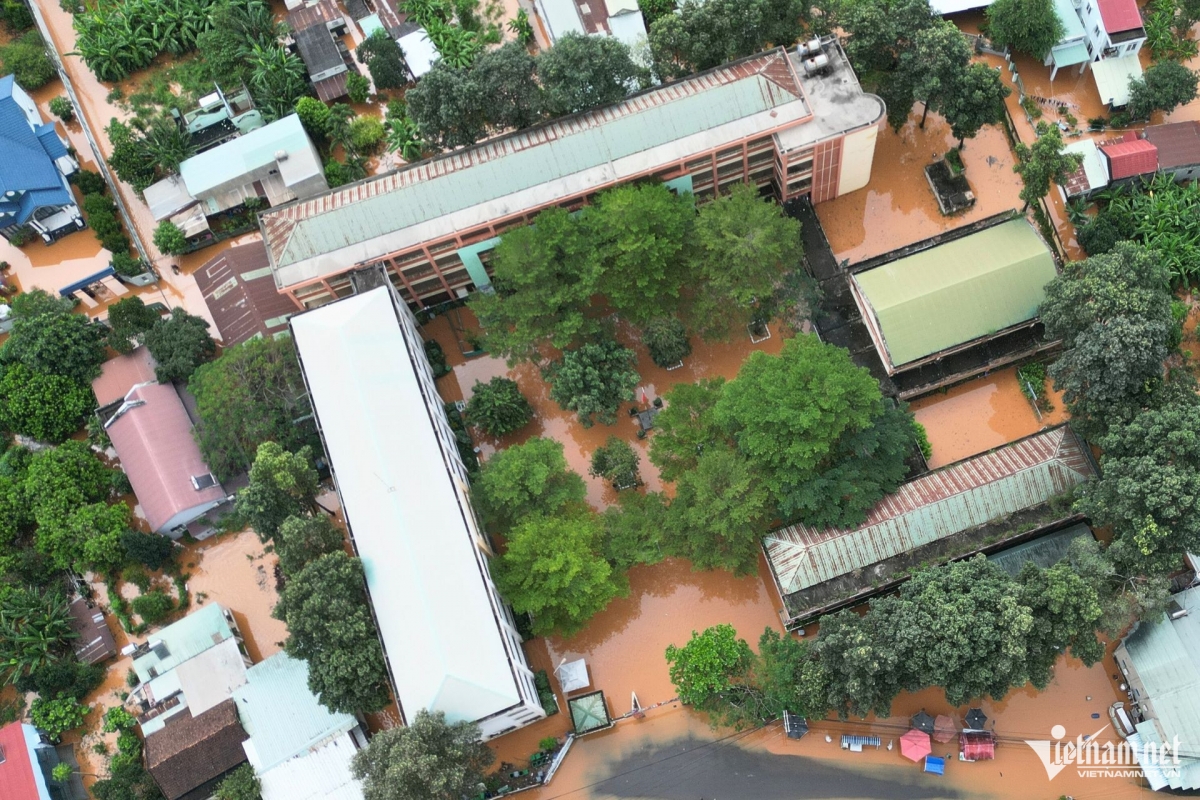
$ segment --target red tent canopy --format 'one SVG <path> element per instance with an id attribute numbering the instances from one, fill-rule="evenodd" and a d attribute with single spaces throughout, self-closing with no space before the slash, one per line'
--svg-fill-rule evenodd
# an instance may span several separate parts
<path id="1" fill-rule="evenodd" d="M 969 761 L 988 760 L 994 760 L 995 738 L 993 733 L 982 731 L 964 732 L 961 737 L 962 752 L 964 759 Z"/>
<path id="2" fill-rule="evenodd" d="M 900 738 L 902 755 L 910 760 L 918 762 L 931 754 L 932 748 L 929 734 L 915 728 L 910 730 Z"/>

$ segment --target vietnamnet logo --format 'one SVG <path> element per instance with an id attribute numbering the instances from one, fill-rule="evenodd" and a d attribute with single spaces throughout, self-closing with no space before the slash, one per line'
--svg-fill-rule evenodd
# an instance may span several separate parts
<path id="1" fill-rule="evenodd" d="M 1180 767 L 1178 737 L 1168 744 L 1143 743 L 1140 749 L 1126 740 L 1109 740 L 1101 743 L 1097 737 L 1110 727 L 1105 726 L 1089 736 L 1080 735 L 1073 741 L 1064 739 L 1067 730 L 1061 725 L 1055 725 L 1051 730 L 1051 740 L 1024 740 L 1037 755 L 1051 780 L 1066 768 L 1074 766 L 1081 777 L 1142 777 L 1142 766 L 1156 768 L 1166 777 L 1178 776 Z"/>

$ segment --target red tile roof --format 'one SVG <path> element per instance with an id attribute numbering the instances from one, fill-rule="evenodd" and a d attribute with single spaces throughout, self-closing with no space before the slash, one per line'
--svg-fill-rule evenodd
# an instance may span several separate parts
<path id="1" fill-rule="evenodd" d="M 1186 121 L 1146 127 L 1145 138 L 1158 148 L 1159 168 L 1166 170 L 1184 166 L 1200 165 L 1200 121 Z"/>
<path id="2" fill-rule="evenodd" d="M 299 311 L 288 297 L 277 292 L 265 245 L 261 240 L 252 243 L 228 249 L 196 270 L 193 274 L 225 347 L 230 347 L 258 336 L 271 336 L 287 331 L 287 318 Z"/>
<path id="3" fill-rule="evenodd" d="M 0 798 L 7 800 L 40 800 L 41 797 L 34 774 L 34 767 L 31 761 L 23 725 L 17 721 L 0 728 L 0 748 L 3 748 L 4 760 L 0 765 Z"/>
<path id="4" fill-rule="evenodd" d="M 131 353 L 119 356 L 104 363 L 100 376 L 93 381 L 92 386 L 99 407 L 103 407 L 113 402 L 120 400 L 138 383 L 155 382 L 155 361 L 145 346 L 136 349 Z"/>
<path id="5" fill-rule="evenodd" d="M 1135 0 L 1097 0 L 1098 7 L 1104 24 L 1105 30 L 1110 34 L 1136 29 L 1142 27 L 1143 23 Z"/>
<path id="6" fill-rule="evenodd" d="M 1115 180 L 1155 172 L 1158 167 L 1158 148 L 1151 142 L 1144 139 L 1104 145 L 1099 148 L 1107 157 L 1109 161 L 1111 179 Z"/>
<path id="7" fill-rule="evenodd" d="M 192 435 L 192 426 L 183 404 L 171 385 L 150 384 L 133 389 L 126 397 L 128 406 L 106 429 L 152 530 L 161 532 L 173 516 L 183 511 L 223 499 L 226 493 L 219 485 L 197 490 L 192 483 L 192 478 L 206 475 L 209 470 Z"/>

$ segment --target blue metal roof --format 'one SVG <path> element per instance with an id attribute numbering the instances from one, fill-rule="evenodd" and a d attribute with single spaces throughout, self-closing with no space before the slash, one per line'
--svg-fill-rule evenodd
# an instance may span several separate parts
<path id="1" fill-rule="evenodd" d="M 73 202 L 73 196 L 54 162 L 55 158 L 67 154 L 51 124 L 42 123 L 36 132 L 21 107 L 15 93 L 25 94 L 10 75 L 0 78 L 0 194 L 10 202 L 0 205 L 0 227 L 26 222 L 36 208 L 45 205 L 61 205 Z M 36 196 L 22 202 L 18 197 L 25 192 L 40 192 Z"/>

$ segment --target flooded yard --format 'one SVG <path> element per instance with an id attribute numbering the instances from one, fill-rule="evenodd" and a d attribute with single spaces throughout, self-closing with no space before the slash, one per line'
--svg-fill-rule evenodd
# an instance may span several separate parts
<path id="1" fill-rule="evenodd" d="M 972 380 L 951 388 L 944 393 L 939 392 L 916 400 L 909 406 L 916 419 L 925 427 L 932 449 L 930 468 L 937 468 L 1008 443 L 1069 419 L 1060 394 L 1052 390 L 1052 382 L 1047 381 L 1047 392 L 1054 409 L 1039 415 L 1021 390 L 1015 366 Z"/>

